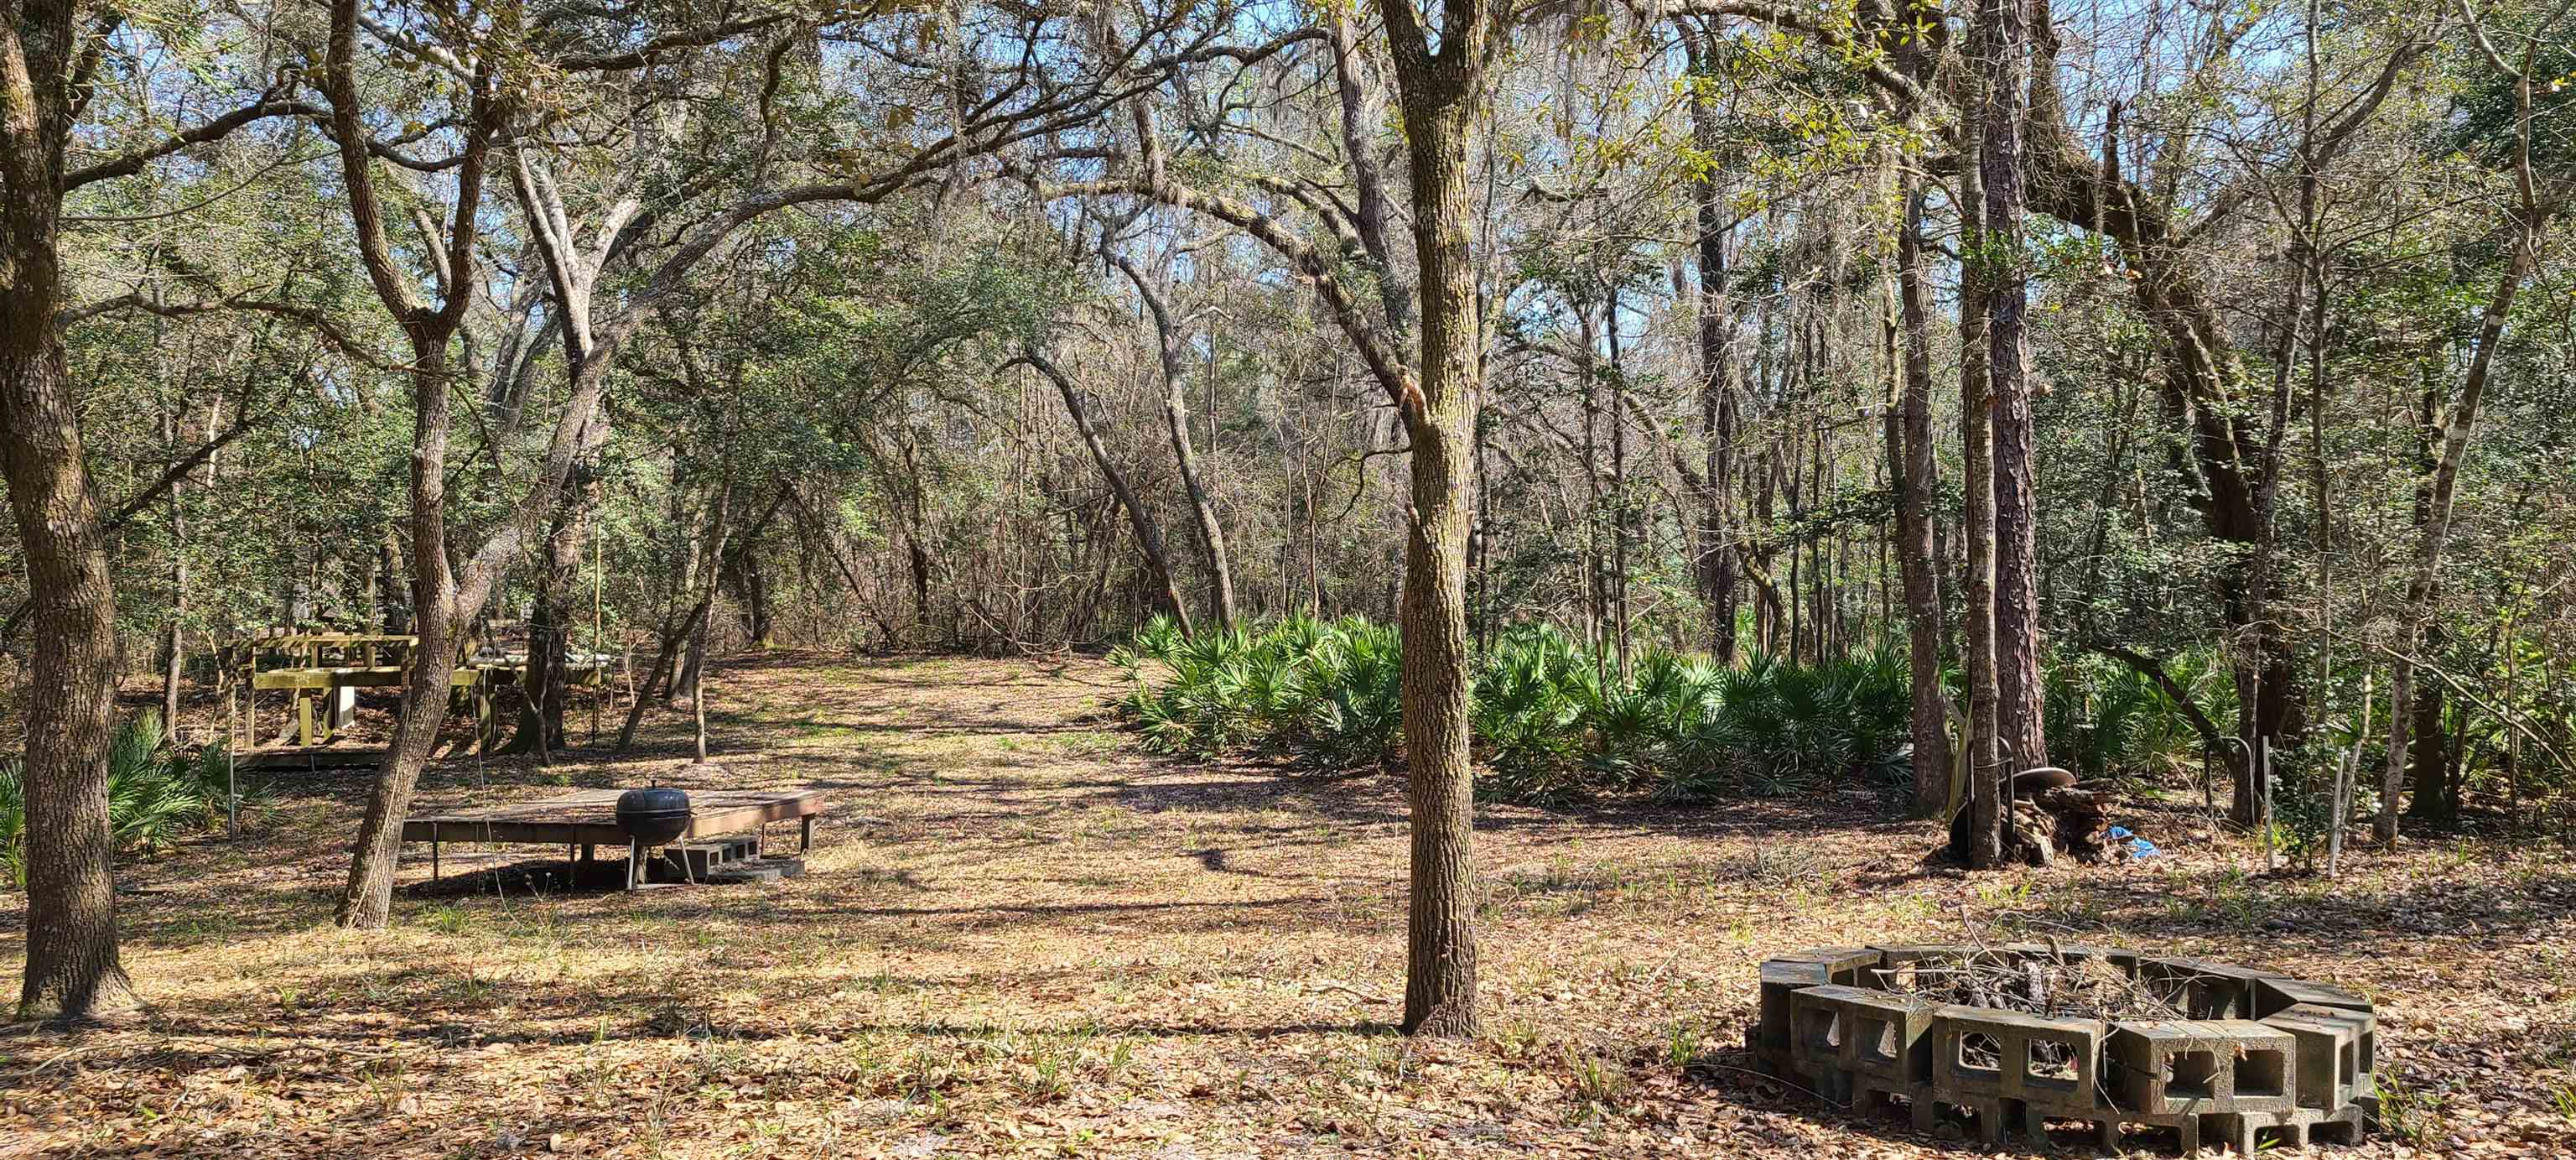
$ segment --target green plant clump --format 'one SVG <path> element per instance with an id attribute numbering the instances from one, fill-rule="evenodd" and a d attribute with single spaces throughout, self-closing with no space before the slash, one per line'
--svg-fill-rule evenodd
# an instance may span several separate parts
<path id="1" fill-rule="evenodd" d="M 150 856 L 165 852 L 183 838 L 210 829 L 224 817 L 228 793 L 225 749 L 219 743 L 179 749 L 163 745 L 159 713 L 147 710 L 119 724 L 109 749 L 109 828 L 118 850 Z M 0 761 L 0 875 L 14 888 L 24 888 L 27 864 L 25 787 L 21 760 Z"/>
<path id="2" fill-rule="evenodd" d="M 1733 668 L 1701 657 L 1651 649 L 1635 656 L 1624 677 L 1614 659 L 1540 622 L 1511 627 L 1477 655 L 1472 672 L 1471 721 L 1480 792 L 1490 800 L 1557 806 L 1611 793 L 1643 793 L 1667 800 L 1704 800 L 1733 795 L 1782 796 L 1858 781 L 1897 785 L 1908 779 L 1909 676 L 1903 653 L 1890 648 L 1810 664 L 1760 656 Z M 1294 617 L 1187 637 L 1168 618 L 1157 618 L 1110 655 L 1133 684 L 1118 706 L 1156 752 L 1201 757 L 1236 756 L 1283 760 L 1297 767 L 1336 771 L 1401 766 L 1401 642 L 1395 629 L 1356 617 L 1330 621 Z M 2050 667 L 2046 712 L 2064 762 L 2089 778 L 2150 774 L 2174 768 L 2196 743 L 2179 707 L 2154 684 L 2118 667 L 2070 663 Z M 2210 713 L 2227 691 L 2208 673 L 2185 669 L 2183 679 Z"/>

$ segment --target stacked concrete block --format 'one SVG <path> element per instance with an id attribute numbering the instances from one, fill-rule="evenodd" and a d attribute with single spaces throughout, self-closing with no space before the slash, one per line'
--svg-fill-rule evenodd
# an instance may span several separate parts
<path id="1" fill-rule="evenodd" d="M 1918 972 L 1943 970 L 1956 965 L 1979 950 L 1970 944 L 1890 944 L 1873 946 L 1881 955 L 1881 964 L 1867 985 L 1892 988 L 1913 986 Z"/>
<path id="2" fill-rule="evenodd" d="M 2283 1009 L 2302 1004 L 2367 1013 L 2374 1010 L 2373 1004 L 2360 994 L 2341 987 L 2283 976 L 2274 975 L 2258 979 L 2255 986 L 2255 1004 L 2253 1018 L 2264 1019 Z"/>
<path id="3" fill-rule="evenodd" d="M 2108 1139 L 2118 1131 L 2102 1092 L 2102 1061 L 2106 1026 L 2099 1020 L 2049 1018 L 1990 1008 L 1947 1005 L 1938 1008 L 1933 1050 L 1934 1100 L 1975 1112 L 1982 1135 L 1990 1141 L 1999 1137 L 2008 1117 L 2019 1116 L 2026 1131 L 2037 1138 L 2048 1119 L 2090 1121 Z"/>
<path id="4" fill-rule="evenodd" d="M 1944 1108 L 1970 1115 L 1988 1143 L 2018 1129 L 2038 1139 L 2051 1121 L 2091 1124 L 2105 1148 L 2118 1148 L 2124 1124 L 2171 1129 L 2188 1154 L 2206 1139 L 2249 1153 L 2263 1143 L 2357 1142 L 2375 1110 L 2376 1023 L 2368 1001 L 2347 991 L 2266 971 L 2078 944 L 2014 944 L 2000 953 L 2051 962 L 2099 960 L 2179 1003 L 2193 1018 L 2116 1021 L 2049 1018 L 1989 1007 L 1937 1005 L 1900 989 L 1984 950 L 1968 946 L 1905 944 L 1803 951 L 1762 964 L 1761 1012 L 1749 1038 L 1763 1071 L 1797 1078 L 1818 1095 L 1873 1111 L 1903 1099 L 1920 1129 L 1932 1128 Z"/>
<path id="5" fill-rule="evenodd" d="M 1852 1101 L 1853 1077 L 1850 1065 L 1855 1046 L 1856 1022 L 1850 1009 L 1853 1003 L 1870 999 L 1875 993 L 1860 988 L 1828 984 L 1801 989 L 1791 995 L 1791 1059 L 1794 1070 L 1817 1094 L 1844 1104 Z"/>
<path id="6" fill-rule="evenodd" d="M 2151 1115 L 2208 1114 L 2287 1111 L 2290 1107 L 2296 1044 L 2288 1033 L 2263 1023 L 2241 1020 L 2136 1020 L 2117 1023 L 2110 1039 L 2110 1057 L 2121 1066 L 2122 1085 L 2118 1094 L 2122 1108 Z"/>
<path id="7" fill-rule="evenodd" d="M 2296 1045 L 2294 1115 L 2282 1123 L 2254 1125 L 2281 1128 L 2285 1142 L 2300 1143 L 2313 1139 L 2357 1144 L 2364 1119 L 2376 1116 L 2378 1097 L 2375 1080 L 2376 1028 L 2374 1012 L 2301 1003 L 2270 1014 L 2262 1022 L 2289 1034 Z"/>
<path id="8" fill-rule="evenodd" d="M 1818 1092 L 1871 1109 L 1886 1107 L 1894 1096 L 1903 1098 L 1918 1120 L 1929 1127 L 1931 1107 L 1927 1099 L 1932 1065 L 1933 1004 L 1909 995 L 1858 987 L 1821 986 L 1804 989 L 1792 996 L 1793 1058 L 1800 1074 L 1814 1078 Z"/>
<path id="9" fill-rule="evenodd" d="M 2257 988 L 2265 981 L 2287 978 L 2278 973 L 2212 963 L 2181 957 L 2140 957 L 2135 977 L 2154 993 L 2181 1006 L 2193 1020 L 2258 1018 Z"/>
<path id="10" fill-rule="evenodd" d="M 1787 1075 L 1792 1065 L 1791 1008 L 1793 994 L 1808 987 L 1831 984 L 1829 968 L 1823 963 L 1776 960 L 1761 963 L 1757 1017 L 1747 1036 L 1758 1066 L 1768 1074 Z"/>
<path id="11" fill-rule="evenodd" d="M 1792 1066 L 1790 1028 L 1791 994 L 1802 988 L 1821 985 L 1862 986 L 1876 982 L 1869 977 L 1880 964 L 1879 952 L 1871 948 L 1832 947 L 1804 950 L 1765 961 L 1760 966 L 1759 1005 L 1757 1019 L 1747 1038 L 1759 1065 L 1773 1075 L 1787 1074 Z"/>

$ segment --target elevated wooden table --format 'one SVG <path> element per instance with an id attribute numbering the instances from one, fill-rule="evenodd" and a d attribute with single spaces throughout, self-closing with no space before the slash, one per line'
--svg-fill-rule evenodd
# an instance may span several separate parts
<path id="1" fill-rule="evenodd" d="M 638 884 L 644 851 L 616 824 L 615 805 L 623 789 L 582 790 L 555 798 L 408 817 L 403 824 L 403 841 L 432 843 L 433 877 L 438 875 L 440 844 L 445 841 L 544 844 L 579 848 L 587 861 L 598 844 L 627 844 L 630 855 L 626 884 L 630 890 Z M 674 841 L 680 842 L 746 831 L 757 832 L 770 823 L 791 820 L 799 822 L 800 853 L 811 848 L 814 818 L 824 810 L 824 793 L 818 789 L 688 790 L 693 813 L 689 828 Z"/>

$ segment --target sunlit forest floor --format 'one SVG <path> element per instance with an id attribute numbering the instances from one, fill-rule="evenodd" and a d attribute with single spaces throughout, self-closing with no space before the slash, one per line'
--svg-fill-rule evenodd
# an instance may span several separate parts
<path id="1" fill-rule="evenodd" d="M 737 1156 L 1522 1154 L 1904 1156 L 1980 1149 L 1846 1114 L 1741 1069 L 1758 959 L 1811 944 L 2053 936 L 2156 946 L 2336 981 L 2380 1000 L 2397 1131 L 2336 1155 L 2563 1154 L 2576 1110 L 2576 881 L 2556 843 L 2436 841 L 2349 859 L 2343 880 L 2251 874 L 2259 855 L 2215 838 L 2176 810 L 2140 822 L 2173 856 L 2125 866 L 1962 877 L 1925 868 L 1932 828 L 1895 818 L 1875 791 L 1680 809 L 1632 802 L 1561 813 L 1495 806 L 1482 814 L 1476 855 L 1489 893 L 1481 939 L 1488 1034 L 1476 1043 L 1412 1043 L 1390 1031 L 1402 990 L 1405 836 L 1399 783 L 1163 762 L 1140 754 L 1104 711 L 1118 674 L 1098 662 L 779 656 L 723 665 L 710 700 L 716 747 L 738 785 L 817 784 L 832 794 L 808 876 L 778 885 L 573 894 L 499 890 L 473 867 L 547 856 L 538 848 L 448 848 L 446 881 L 431 887 L 427 848 L 409 854 L 393 931 L 354 936 L 328 922 L 365 784 L 359 772 L 291 778 L 244 842 L 205 841 L 123 870 L 127 963 L 155 1008 L 143 1026 L 70 1037 L 14 1031 L 0 1039 L 0 1155 Z M 424 784 L 425 805 L 476 804 L 666 776 L 683 764 L 684 722 L 671 714 L 629 760 L 442 764 Z M 23 949 L 23 897 L 0 895 L 0 966 L 14 979 Z"/>

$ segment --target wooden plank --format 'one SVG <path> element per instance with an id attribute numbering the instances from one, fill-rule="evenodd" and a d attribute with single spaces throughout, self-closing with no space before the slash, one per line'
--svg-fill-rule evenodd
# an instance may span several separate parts
<path id="1" fill-rule="evenodd" d="M 404 684 L 406 669 L 400 666 L 354 667 L 273 668 L 253 674 L 252 686 L 255 690 L 329 689 L 339 687 L 397 687 Z M 471 687 L 484 680 L 484 670 L 474 667 L 461 667 L 451 672 L 451 687 Z"/>
<path id="2" fill-rule="evenodd" d="M 556 798 L 414 816 L 404 821 L 403 840 L 475 841 L 504 843 L 613 844 L 627 840 L 615 821 L 614 805 L 622 789 L 582 791 Z M 824 796 L 820 789 L 779 791 L 719 790 L 690 791 L 695 816 L 682 841 L 753 829 L 767 823 L 805 818 L 823 812 Z"/>

